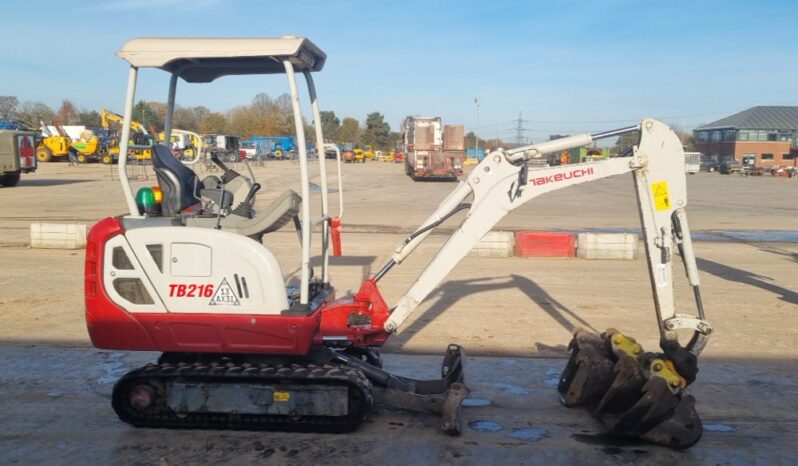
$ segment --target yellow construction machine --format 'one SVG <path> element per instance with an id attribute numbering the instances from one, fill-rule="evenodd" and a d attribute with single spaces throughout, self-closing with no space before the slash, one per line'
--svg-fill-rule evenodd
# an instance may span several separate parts
<path id="1" fill-rule="evenodd" d="M 102 130 L 84 130 L 77 141 L 72 142 L 70 146 L 70 152 L 73 152 L 78 163 L 87 163 L 93 161 L 101 162 L 104 164 L 112 164 L 118 157 L 120 151 L 119 144 L 119 135 L 113 131 L 101 129 Z"/>
<path id="2" fill-rule="evenodd" d="M 366 159 L 364 151 L 361 146 L 357 145 L 353 150 L 354 158 L 354 162 L 357 163 L 365 163 Z"/>
<path id="3" fill-rule="evenodd" d="M 363 150 L 364 158 L 367 160 L 374 160 L 376 155 L 371 145 L 364 145 Z"/>
<path id="4" fill-rule="evenodd" d="M 131 135 L 131 140 L 135 146 L 152 146 L 154 142 L 153 137 L 148 132 L 144 125 L 136 121 L 131 121 L 131 129 L 133 132 Z M 100 113 L 102 130 L 111 131 L 111 122 L 122 125 L 124 121 L 124 117 L 118 114 L 111 112 L 106 109 L 102 109 Z M 135 160 L 151 160 L 152 154 L 150 149 L 132 149 L 129 152 Z M 119 154 L 118 146 L 116 146 L 115 154 Z"/>
<path id="5" fill-rule="evenodd" d="M 54 125 L 58 134 L 53 134 L 49 127 L 41 120 L 41 125 L 43 137 L 36 149 L 36 157 L 39 162 L 50 162 L 55 158 L 60 159 L 69 155 L 69 149 L 71 144 L 71 140 L 58 125 Z"/>

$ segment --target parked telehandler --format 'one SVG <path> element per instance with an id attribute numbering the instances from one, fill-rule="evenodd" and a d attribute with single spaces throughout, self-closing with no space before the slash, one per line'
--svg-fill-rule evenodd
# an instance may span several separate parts
<path id="1" fill-rule="evenodd" d="M 54 159 L 62 159 L 68 156 L 71 143 L 71 139 L 62 129 L 59 125 L 54 125 L 58 134 L 53 134 L 48 126 L 41 120 L 42 135 L 42 139 L 37 146 L 36 151 L 36 157 L 39 162 L 49 162 Z"/>
<path id="2" fill-rule="evenodd" d="M 700 439 L 702 428 L 691 397 L 684 390 L 697 376 L 696 360 L 713 329 L 704 319 L 696 264 L 685 209 L 687 205 L 683 149 L 678 137 L 663 123 L 651 119 L 617 130 L 577 135 L 509 150 L 491 152 L 396 250 L 375 275 L 367 279 L 353 296 L 337 298 L 329 267 L 330 253 L 340 254 L 340 229 L 343 210 L 340 153 L 338 157 L 338 216 L 330 212 L 326 157 L 318 157 L 319 204 L 312 210 L 310 172 L 296 73 L 306 77 L 318 154 L 324 153 L 320 111 L 312 74 L 322 69 L 327 56 L 307 38 L 289 36 L 259 39 L 205 39 L 147 38 L 129 40 L 117 54 L 130 64 L 119 168 L 128 213 L 97 222 L 88 236 L 85 265 L 86 319 L 91 340 L 97 348 L 161 352 L 157 361 L 124 375 L 114 386 L 111 405 L 122 420 L 139 427 L 265 429 L 296 431 L 343 432 L 354 430 L 370 415 L 375 402 L 412 410 L 441 413 L 441 429 L 453 435 L 461 432 L 461 403 L 468 394 L 464 349 L 454 344 L 447 347 L 439 379 L 417 380 L 383 371 L 379 349 L 467 253 L 503 216 L 543 193 L 615 175 L 631 174 L 637 197 L 662 352 L 645 352 L 633 339 L 613 330 L 601 335 L 577 331 L 571 344 L 572 354 L 558 387 L 565 405 L 588 405 L 614 434 L 636 436 L 675 448 L 686 448 Z M 165 132 L 169 141 L 178 81 L 207 83 L 227 75 L 280 74 L 287 76 L 297 140 L 300 193 L 289 189 L 258 212 L 252 204 L 261 185 L 253 182 L 246 193 L 227 190 L 234 180 L 244 177 L 232 170 L 202 180 L 177 160 L 165 145 L 153 146 L 153 163 L 159 186 L 134 192 L 125 170 L 138 70 L 155 67 L 171 74 Z M 392 307 L 383 299 L 378 286 L 437 227 L 459 213 L 466 215 L 408 291 Z M 631 132 L 640 133 L 638 144 L 617 159 L 529 170 L 530 159 Z M 287 286 L 280 264 L 261 239 L 286 224 L 296 227 L 301 245 L 297 286 Z M 695 294 L 696 315 L 676 312 L 672 271 L 677 249 Z M 676 335 L 681 331 L 691 332 L 690 341 L 682 347 Z M 317 233 L 320 248 L 311 252 L 311 237 Z M 311 266 L 311 254 L 320 254 L 319 266 Z"/>

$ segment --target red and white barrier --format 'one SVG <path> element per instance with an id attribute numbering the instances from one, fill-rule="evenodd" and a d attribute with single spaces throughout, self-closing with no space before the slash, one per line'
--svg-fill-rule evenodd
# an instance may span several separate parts
<path id="1" fill-rule="evenodd" d="M 472 249 L 468 254 L 469 256 L 488 257 L 512 257 L 514 249 L 514 234 L 511 232 L 497 231 L 491 231 L 486 234 Z"/>
<path id="2" fill-rule="evenodd" d="M 60 224 L 38 223 L 32 223 L 30 226 L 30 248 L 60 249 L 82 249 L 86 247 L 87 225 L 83 224 Z"/>
<path id="3" fill-rule="evenodd" d="M 575 234 L 564 232 L 528 231 L 520 231 L 515 233 L 515 255 L 518 257 L 574 257 L 575 253 Z"/>
<path id="4" fill-rule="evenodd" d="M 634 260 L 637 256 L 639 239 L 637 234 L 625 233 L 579 233 L 577 243 L 577 258 L 586 259 Z"/>

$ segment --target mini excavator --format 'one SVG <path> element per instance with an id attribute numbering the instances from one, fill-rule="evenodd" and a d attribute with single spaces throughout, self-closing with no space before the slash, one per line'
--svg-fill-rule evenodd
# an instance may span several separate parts
<path id="1" fill-rule="evenodd" d="M 613 434 L 638 437 L 675 448 L 687 448 L 699 440 L 703 428 L 686 387 L 696 379 L 698 357 L 712 331 L 701 305 L 698 274 L 685 209 L 687 205 L 683 151 L 679 138 L 664 124 L 652 119 L 618 130 L 572 136 L 509 150 L 499 149 L 488 154 L 421 225 L 398 246 L 384 266 L 351 296 L 338 298 L 330 279 L 329 256 L 340 255 L 340 234 L 343 211 L 340 152 L 337 156 L 339 215 L 331 215 L 325 156 L 319 158 L 320 205 L 312 216 L 308 159 L 296 74 L 305 75 L 319 155 L 325 153 L 320 114 L 312 73 L 322 70 L 327 55 L 306 38 L 287 36 L 280 38 L 222 39 L 194 38 L 142 38 L 129 40 L 117 54 L 130 64 L 118 171 L 129 213 L 95 223 L 88 237 L 85 265 L 86 320 L 92 343 L 98 348 L 162 353 L 157 361 L 127 373 L 114 386 L 111 405 L 122 420 L 138 427 L 251 429 L 326 432 L 350 432 L 366 420 L 375 404 L 441 415 L 441 429 L 454 436 L 462 431 L 461 403 L 468 395 L 463 347 L 447 346 L 439 379 L 417 380 L 383 371 L 379 349 L 467 253 L 503 216 L 539 195 L 561 188 L 630 172 L 635 186 L 662 350 L 646 353 L 632 338 L 612 329 L 600 335 L 577 329 L 570 345 L 571 355 L 557 387 L 566 406 L 586 406 Z M 285 75 L 288 80 L 297 140 L 301 193 L 289 189 L 264 208 L 255 209 L 254 200 L 260 184 L 217 161 L 223 173 L 201 179 L 161 144 L 150 147 L 158 185 L 134 191 L 126 175 L 127 151 L 138 147 L 128 144 L 138 72 L 140 68 L 157 68 L 170 74 L 164 140 L 170 140 L 178 81 L 203 84 L 228 75 Z M 464 219 L 414 283 L 392 308 L 385 302 L 377 286 L 394 267 L 402 263 L 435 228 L 462 211 Z M 630 132 L 639 132 L 639 143 L 614 159 L 533 169 L 528 161 Z M 301 247 L 299 285 L 287 286 L 279 263 L 262 241 L 263 237 L 290 224 L 297 230 Z M 675 311 L 672 266 L 677 250 L 695 295 L 696 313 L 686 314 Z M 310 267 L 312 235 L 320 236 L 320 267 Z M 679 332 L 691 334 L 686 345 L 679 344 Z"/>

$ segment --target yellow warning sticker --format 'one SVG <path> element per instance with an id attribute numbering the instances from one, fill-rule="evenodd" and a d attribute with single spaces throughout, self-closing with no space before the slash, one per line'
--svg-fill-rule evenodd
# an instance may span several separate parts
<path id="1" fill-rule="evenodd" d="M 276 402 L 286 402 L 290 400 L 290 392 L 284 391 L 275 391 L 273 394 L 273 401 Z"/>
<path id="2" fill-rule="evenodd" d="M 652 190 L 654 197 L 655 210 L 659 211 L 671 209 L 671 200 L 669 195 L 667 182 L 664 181 L 652 184 Z"/>

